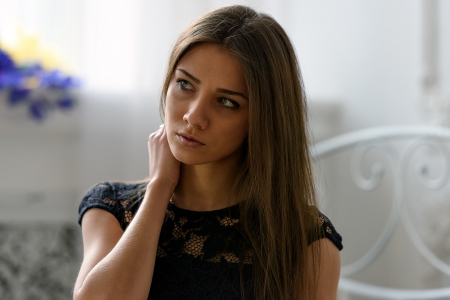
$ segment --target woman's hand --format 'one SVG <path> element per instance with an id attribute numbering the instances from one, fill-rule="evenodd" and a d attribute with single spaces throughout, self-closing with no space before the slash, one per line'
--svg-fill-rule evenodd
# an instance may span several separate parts
<path id="1" fill-rule="evenodd" d="M 149 163 L 149 169 L 150 183 L 157 182 L 166 185 L 174 190 L 179 180 L 180 170 L 180 162 L 173 156 L 168 143 L 167 136 L 164 125 L 161 125 L 159 129 L 150 135 L 148 141 Z"/>

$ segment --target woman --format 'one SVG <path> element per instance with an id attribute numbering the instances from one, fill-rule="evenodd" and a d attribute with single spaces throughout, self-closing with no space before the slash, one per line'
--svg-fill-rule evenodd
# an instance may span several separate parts
<path id="1" fill-rule="evenodd" d="M 74 290 L 74 299 L 335 299 L 340 270 L 339 251 L 342 247 L 340 237 L 326 217 L 317 210 L 307 137 L 305 99 L 300 73 L 292 45 L 281 26 L 270 17 L 243 6 L 233 6 L 214 10 L 195 21 L 181 34 L 172 51 L 163 88 L 161 105 L 165 123 L 149 137 L 149 178 L 144 183 L 130 184 L 105 182 L 93 187 L 84 198 L 80 206 L 80 223 L 82 227 L 84 246 L 84 258 Z"/>

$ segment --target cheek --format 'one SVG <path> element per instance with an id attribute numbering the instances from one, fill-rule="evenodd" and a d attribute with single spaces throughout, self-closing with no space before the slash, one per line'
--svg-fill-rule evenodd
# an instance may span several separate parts
<path id="1" fill-rule="evenodd" d="M 182 119 L 182 109 L 181 105 L 175 103 L 173 96 L 169 93 L 168 93 L 166 98 L 165 113 L 165 121 L 168 125 L 181 117 Z"/>
<path id="2" fill-rule="evenodd" d="M 230 137 L 227 139 L 227 143 L 234 148 L 239 147 L 243 144 L 247 137 L 248 133 L 248 122 L 245 121 L 235 125 L 229 128 L 227 136 Z"/>
<path id="3" fill-rule="evenodd" d="M 176 122 L 177 118 L 176 117 L 176 107 L 173 102 L 169 92 L 168 92 L 166 97 L 166 101 L 164 114 L 164 118 L 165 128 L 169 145 L 173 153 L 174 138 L 176 135 L 175 136 Z"/>
<path id="4" fill-rule="evenodd" d="M 177 150 L 175 145 L 176 145 L 174 138 L 176 138 L 177 137 L 172 135 L 167 137 L 168 141 L 169 148 L 173 156 L 178 160 L 180 159 L 177 155 Z"/>

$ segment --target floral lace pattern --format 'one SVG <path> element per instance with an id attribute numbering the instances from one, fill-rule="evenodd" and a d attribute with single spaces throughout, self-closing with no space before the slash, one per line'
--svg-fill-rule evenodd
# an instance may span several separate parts
<path id="1" fill-rule="evenodd" d="M 253 285 L 252 250 L 247 244 L 239 229 L 239 211 L 237 205 L 218 210 L 202 212 L 191 211 L 179 208 L 170 202 L 167 209 L 163 226 L 160 234 L 152 283 L 149 299 L 240 299 L 241 284 L 243 286 L 246 299 L 253 299 Z M 83 214 L 90 208 L 102 208 L 112 213 L 118 220 L 124 231 L 133 218 L 140 204 L 136 199 L 136 191 L 138 191 L 137 199 L 141 199 L 141 185 L 137 184 L 111 183 L 101 183 L 90 189 L 79 206 L 79 221 L 80 225 Z M 342 249 L 341 238 L 325 215 L 319 214 L 318 223 L 322 228 L 324 237 L 329 238 L 338 248 Z"/>
<path id="2" fill-rule="evenodd" d="M 186 210 L 177 207 L 171 203 L 169 204 L 163 228 L 160 237 L 157 255 L 159 257 L 177 256 L 178 257 L 187 256 L 210 262 L 216 262 L 239 263 L 240 259 L 238 253 L 243 252 L 237 247 L 246 243 L 236 227 L 239 225 L 239 215 L 237 210 L 237 206 L 209 212 L 198 212 Z M 244 264 L 251 264 L 252 260 L 251 250 L 248 247 L 242 260 Z"/>

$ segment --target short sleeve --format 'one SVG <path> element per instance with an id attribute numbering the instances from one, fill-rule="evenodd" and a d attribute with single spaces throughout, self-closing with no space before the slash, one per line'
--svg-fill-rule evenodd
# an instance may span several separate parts
<path id="1" fill-rule="evenodd" d="M 82 217 L 86 211 L 92 208 L 99 208 L 107 211 L 114 215 L 118 220 L 120 222 L 124 212 L 121 206 L 118 202 L 113 186 L 107 182 L 103 182 L 96 185 L 90 188 L 83 198 L 79 206 L 78 217 L 78 222 L 81 226 Z"/>
<path id="2" fill-rule="evenodd" d="M 341 235 L 337 232 L 330 220 L 323 214 L 319 212 L 319 215 L 318 220 L 319 224 L 317 224 L 321 227 L 321 231 L 320 238 L 327 238 L 332 241 L 339 250 L 342 250 L 343 248 Z"/>

